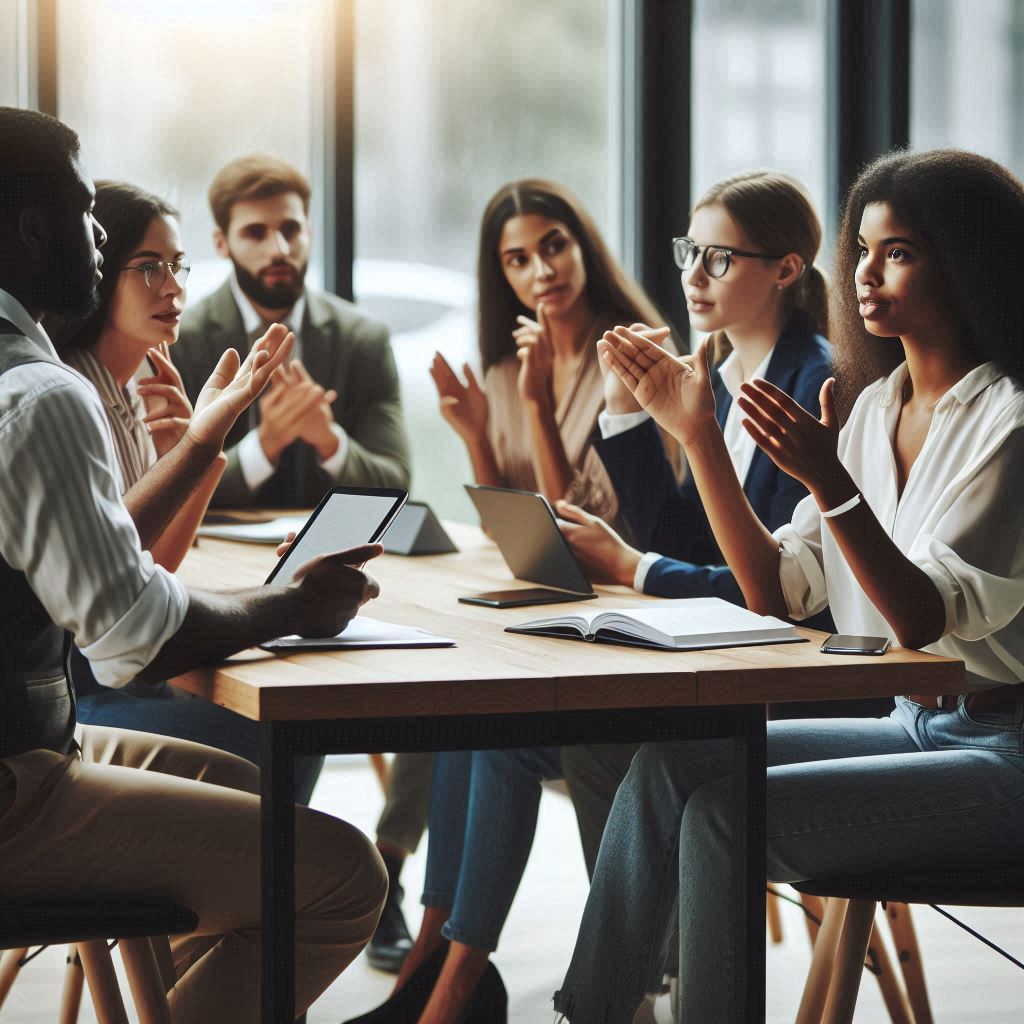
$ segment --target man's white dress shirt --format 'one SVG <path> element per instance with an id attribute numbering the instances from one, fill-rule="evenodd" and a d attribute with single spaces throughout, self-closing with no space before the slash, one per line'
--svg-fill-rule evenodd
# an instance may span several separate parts
<path id="1" fill-rule="evenodd" d="M 254 491 L 273 475 L 275 468 L 266 456 L 259 439 L 258 428 L 254 428 L 247 433 L 238 446 L 239 465 L 244 479 L 250 491 Z M 236 275 L 232 272 L 229 281 L 231 290 L 242 319 L 247 338 L 258 338 L 266 329 L 264 322 L 238 283 Z M 348 435 L 338 423 L 332 422 L 330 429 L 338 441 L 338 446 L 334 454 L 319 463 L 331 477 L 336 479 L 346 462 L 349 448 Z M 282 323 L 296 336 L 296 342 L 290 357 L 301 361 L 302 325 L 306 301 L 303 293 Z"/>

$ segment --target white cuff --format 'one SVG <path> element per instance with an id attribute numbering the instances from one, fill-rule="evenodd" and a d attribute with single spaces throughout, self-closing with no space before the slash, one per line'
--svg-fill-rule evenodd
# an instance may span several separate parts
<path id="1" fill-rule="evenodd" d="M 159 566 L 154 566 L 149 552 L 142 552 L 143 560 L 148 563 L 153 573 L 132 606 L 108 631 L 92 643 L 82 648 L 82 653 L 89 661 L 96 679 L 103 686 L 119 688 L 131 681 L 157 656 L 167 640 L 177 632 L 186 615 L 189 603 L 188 591 L 176 577 Z"/>
<path id="2" fill-rule="evenodd" d="M 654 552 L 647 552 L 641 559 L 637 567 L 633 583 L 634 589 L 641 593 L 644 592 L 646 578 L 651 567 L 663 557 L 659 554 Z"/>
<path id="3" fill-rule="evenodd" d="M 338 441 L 338 446 L 335 452 L 327 459 L 320 462 L 321 466 L 332 479 L 336 479 L 345 466 L 349 452 L 349 438 L 344 429 L 336 423 L 332 422 L 330 429 Z"/>
<path id="4" fill-rule="evenodd" d="M 643 410 L 621 414 L 611 414 L 602 410 L 598 417 L 598 424 L 603 438 L 609 438 L 628 431 L 650 419 L 650 414 Z"/>
<path id="5" fill-rule="evenodd" d="M 243 478 L 250 491 L 254 491 L 271 477 L 274 472 L 274 467 L 267 457 L 260 443 L 258 429 L 254 428 L 249 431 L 238 445 L 238 453 L 239 463 Z"/>
<path id="6" fill-rule="evenodd" d="M 774 536 L 780 548 L 779 573 L 780 582 L 790 617 L 800 621 L 816 613 L 827 604 L 827 587 L 822 568 L 812 551 L 789 523 L 775 531 Z"/>

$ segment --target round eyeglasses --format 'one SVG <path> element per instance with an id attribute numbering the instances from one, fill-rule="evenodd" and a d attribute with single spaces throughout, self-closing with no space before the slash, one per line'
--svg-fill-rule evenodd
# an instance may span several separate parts
<path id="1" fill-rule="evenodd" d="M 739 256 L 770 260 L 780 259 L 781 256 L 746 251 L 733 248 L 710 245 L 700 246 L 688 237 L 678 237 L 672 239 L 674 260 L 679 270 L 688 271 L 693 268 L 700 254 L 704 270 L 712 278 L 722 278 L 728 271 L 733 256 Z"/>
<path id="2" fill-rule="evenodd" d="M 121 268 L 123 272 L 132 272 L 137 271 L 143 274 L 144 283 L 147 288 L 152 287 L 155 281 L 158 288 L 166 284 L 168 272 L 179 287 L 185 287 L 191 268 L 187 261 L 183 257 L 173 261 L 155 261 L 135 266 Z"/>

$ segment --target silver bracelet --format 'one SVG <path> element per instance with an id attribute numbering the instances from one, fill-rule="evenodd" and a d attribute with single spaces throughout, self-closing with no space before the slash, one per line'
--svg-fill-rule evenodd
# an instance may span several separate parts
<path id="1" fill-rule="evenodd" d="M 838 516 L 856 507 L 861 501 L 861 496 L 859 492 L 851 498 L 833 509 L 826 511 L 820 513 L 823 518 L 830 518 Z"/>

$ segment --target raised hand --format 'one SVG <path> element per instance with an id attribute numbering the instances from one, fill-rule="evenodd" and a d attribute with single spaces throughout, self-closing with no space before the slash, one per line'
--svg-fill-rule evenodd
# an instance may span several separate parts
<path id="1" fill-rule="evenodd" d="M 162 342 L 147 353 L 156 369 L 155 375 L 139 379 L 137 391 L 145 403 L 146 415 L 143 420 L 152 436 L 157 456 L 162 457 L 182 439 L 187 431 L 193 412 L 192 406 L 187 397 L 181 377 L 171 360 L 168 343 Z"/>
<path id="2" fill-rule="evenodd" d="M 379 586 L 374 579 L 362 570 L 362 566 L 369 560 L 378 556 L 384 550 L 381 544 L 369 544 L 347 550 L 319 556 L 305 563 L 296 570 L 289 586 L 299 589 L 300 599 L 293 631 L 302 637 L 330 637 L 342 632 L 357 614 L 361 606 L 379 595 Z"/>
<path id="3" fill-rule="evenodd" d="M 644 335 L 624 326 L 605 333 L 598 343 L 599 355 L 634 396 L 641 407 L 649 412 L 658 423 L 685 446 L 715 419 L 715 404 L 710 382 L 706 339 L 692 356 L 673 356 Z"/>
<path id="4" fill-rule="evenodd" d="M 519 394 L 524 401 L 540 404 L 551 404 L 553 400 L 552 379 L 554 355 L 545 307 L 542 302 L 537 308 L 537 322 L 523 316 L 516 317 L 520 325 L 513 333 L 517 348 L 517 356 L 521 362 L 517 382 Z"/>
<path id="5" fill-rule="evenodd" d="M 557 501 L 556 506 L 560 518 L 569 522 L 559 521 L 558 526 L 591 582 L 608 583 L 632 586 L 642 554 L 630 546 L 603 520 L 576 506 L 563 501 Z"/>
<path id="6" fill-rule="evenodd" d="M 765 451 L 777 466 L 789 475 L 800 481 L 813 493 L 818 494 L 832 481 L 844 473 L 837 453 L 839 426 L 833 398 L 834 377 L 823 382 L 819 398 L 822 415 L 820 421 L 779 388 L 762 378 L 743 383 L 737 403 L 747 417 L 741 423 L 761 449 Z"/>
<path id="7" fill-rule="evenodd" d="M 614 415 L 626 414 L 639 411 L 641 407 L 632 392 L 612 369 L 606 360 L 598 359 L 604 386 L 605 408 L 608 413 Z M 668 327 L 652 328 L 642 323 L 632 323 L 629 329 L 660 345 L 664 344 L 672 332 Z"/>
<path id="8" fill-rule="evenodd" d="M 275 370 L 286 360 L 295 344 L 295 335 L 279 324 L 275 324 L 255 343 L 246 359 L 240 363 L 238 353 L 232 348 L 224 353 L 197 399 L 188 432 L 197 444 L 222 446 L 228 432 L 239 416 L 265 388 Z"/>
<path id="9" fill-rule="evenodd" d="M 463 367 L 466 383 L 462 382 L 439 351 L 433 359 L 429 372 L 437 388 L 440 400 L 440 410 L 443 417 L 455 430 L 467 445 L 473 445 L 487 437 L 488 409 L 486 396 L 468 362 Z"/>

